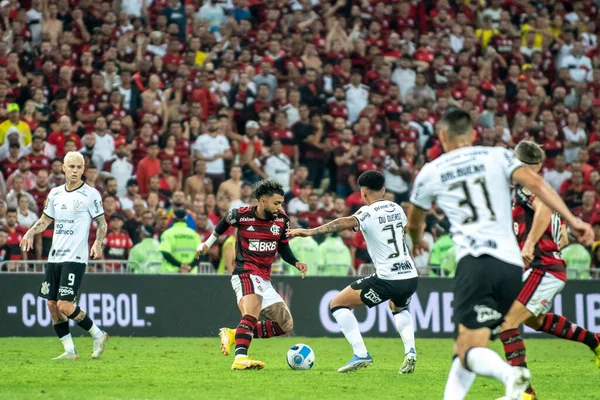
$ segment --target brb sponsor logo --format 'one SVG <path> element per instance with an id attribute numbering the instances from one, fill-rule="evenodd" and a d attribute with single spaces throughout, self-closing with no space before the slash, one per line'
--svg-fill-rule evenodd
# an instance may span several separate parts
<path id="1" fill-rule="evenodd" d="M 276 250 L 276 242 L 274 241 L 263 241 L 255 239 L 250 239 L 249 244 L 249 250 L 251 251 L 262 252 L 272 252 Z"/>
<path id="2" fill-rule="evenodd" d="M 77 304 L 101 327 L 120 327 L 124 328 L 139 327 L 148 327 L 152 326 L 150 319 L 156 311 L 154 306 L 140 306 L 138 299 L 138 295 L 126 293 L 117 294 L 105 293 L 87 293 L 80 296 L 77 300 Z M 31 293 L 25 293 L 22 298 L 20 310 L 15 306 L 9 306 L 9 314 L 16 314 L 20 311 L 23 324 L 27 327 L 33 327 L 38 326 L 47 327 L 52 325 L 51 316 L 46 304 L 46 300 Z M 70 321 L 70 325 L 74 325 L 74 321 Z"/>

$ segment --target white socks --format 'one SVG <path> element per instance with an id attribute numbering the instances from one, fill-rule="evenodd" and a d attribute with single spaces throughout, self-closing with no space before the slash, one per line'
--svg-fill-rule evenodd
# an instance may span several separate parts
<path id="1" fill-rule="evenodd" d="M 407 354 L 410 350 L 415 348 L 414 329 L 412 317 L 407 309 L 406 309 L 394 315 L 395 324 L 402 340 L 404 345 L 405 352 L 403 353 Z"/>
<path id="2" fill-rule="evenodd" d="M 95 323 L 92 323 L 92 326 L 88 331 L 92 337 L 93 337 L 96 339 L 101 338 L 103 334 L 102 330 L 99 329 Z"/>
<path id="3" fill-rule="evenodd" d="M 347 308 L 339 308 L 332 313 L 337 322 L 349 343 L 350 343 L 354 351 L 354 354 L 362 358 L 367 357 L 368 353 L 359 329 L 359 325 L 353 313 Z"/>
<path id="4" fill-rule="evenodd" d="M 63 345 L 65 352 L 71 353 L 75 353 L 75 349 L 73 340 L 71 335 L 70 333 L 60 338 L 60 339 Z"/>
<path id="5" fill-rule="evenodd" d="M 512 373 L 512 367 L 506 362 L 495 352 L 487 348 L 479 347 L 474 347 L 469 350 L 466 355 L 465 365 L 476 374 L 488 377 L 494 378 L 504 383 L 506 382 L 506 377 Z"/>
<path id="6" fill-rule="evenodd" d="M 452 363 L 451 369 L 449 373 L 447 382 L 445 387 L 444 400 L 460 400 L 464 399 L 475 379 L 476 374 L 462 367 L 460 361 L 460 357 L 455 357 Z"/>

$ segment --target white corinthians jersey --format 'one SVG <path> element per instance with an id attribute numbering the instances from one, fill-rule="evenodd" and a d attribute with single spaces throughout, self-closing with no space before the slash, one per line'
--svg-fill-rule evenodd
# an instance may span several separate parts
<path id="1" fill-rule="evenodd" d="M 424 166 L 416 179 L 410 202 L 425 210 L 429 210 L 433 201 L 444 211 L 451 225 L 452 238 L 456 246 L 456 255 L 457 261 L 469 254 L 475 257 L 486 254 L 511 264 L 519 266 L 523 265 L 512 224 L 511 193 L 510 185 L 512 173 L 523 164 L 517 159 L 512 151 L 497 147 L 461 147 L 445 154 Z"/>
<path id="2" fill-rule="evenodd" d="M 89 232 L 92 220 L 104 214 L 101 196 L 97 190 L 84 183 L 76 189 L 71 191 L 66 191 L 66 184 L 50 190 L 43 213 L 54 220 L 54 229 L 52 245 L 47 262 L 67 262 L 88 263 L 88 244 Z"/>
<path id="3" fill-rule="evenodd" d="M 362 232 L 367 244 L 368 252 L 375 266 L 377 278 L 387 280 L 399 280 L 417 277 L 417 272 L 404 240 L 404 234 L 407 223 L 407 218 L 401 207 L 395 203 L 385 200 L 379 200 L 370 205 L 361 207 L 353 216 L 358 220 L 359 228 Z"/>

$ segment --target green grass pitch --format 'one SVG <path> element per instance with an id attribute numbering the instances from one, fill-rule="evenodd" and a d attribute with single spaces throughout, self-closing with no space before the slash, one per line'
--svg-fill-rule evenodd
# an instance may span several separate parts
<path id="1" fill-rule="evenodd" d="M 230 371 L 232 356 L 226 357 L 220 354 L 218 338 L 136 338 L 112 337 L 101 360 L 91 360 L 91 338 L 82 336 L 74 339 L 81 359 L 77 361 L 50 361 L 63 351 L 57 338 L 0 338 L 0 399 L 243 399 L 377 399 L 441 399 L 450 364 L 452 341 L 447 339 L 417 339 L 418 362 L 415 375 L 399 375 L 398 370 L 403 357 L 403 349 L 400 339 L 366 338 L 366 344 L 374 359 L 374 366 L 354 373 L 338 374 L 336 370 L 353 355 L 345 339 L 291 337 L 252 341 L 250 356 L 266 363 L 265 369 L 260 371 Z M 565 340 L 527 340 L 529 366 L 532 372 L 534 386 L 540 399 L 600 399 L 600 370 L 595 367 L 592 353 L 583 345 Z M 286 350 L 296 343 L 307 343 L 316 353 L 315 365 L 311 371 L 292 371 L 285 361 Z M 489 400 L 503 396 L 503 386 L 492 379 L 477 378 L 468 398 Z M 492 347 L 499 352 L 499 342 Z"/>

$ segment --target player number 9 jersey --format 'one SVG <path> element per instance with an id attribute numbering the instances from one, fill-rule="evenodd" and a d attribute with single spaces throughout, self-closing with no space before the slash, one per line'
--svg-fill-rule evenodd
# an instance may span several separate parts
<path id="1" fill-rule="evenodd" d="M 78 188 L 68 192 L 65 185 L 54 188 L 49 192 L 43 213 L 54 220 L 54 231 L 52 239 L 52 246 L 48 258 L 48 262 L 68 262 L 87 263 L 89 254 L 88 239 L 92 220 L 104 214 L 101 196 L 97 190 L 84 183 Z"/>

